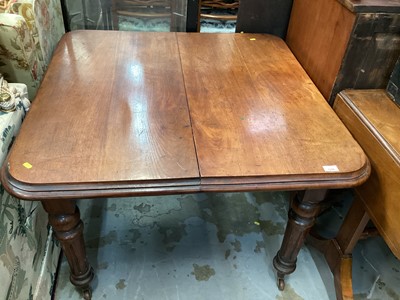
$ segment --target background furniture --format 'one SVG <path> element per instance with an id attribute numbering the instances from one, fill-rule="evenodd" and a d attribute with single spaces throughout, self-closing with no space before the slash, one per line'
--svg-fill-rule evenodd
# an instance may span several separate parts
<path id="1" fill-rule="evenodd" d="M 168 0 L 112 0 L 113 29 L 118 31 L 119 27 L 119 16 L 132 17 L 146 20 L 160 18 L 165 19 L 169 19 L 170 27 L 173 26 L 173 16 L 172 1 Z"/>
<path id="2" fill-rule="evenodd" d="M 292 51 L 326 99 L 332 103 L 337 93 L 346 88 L 386 88 L 390 74 L 400 53 L 400 2 L 392 0 L 322 0 L 318 1 L 310 0 L 294 0 L 289 25 L 286 41 Z"/>
<path id="3" fill-rule="evenodd" d="M 87 0 L 82 0 L 78 1 L 60 1 L 63 15 L 65 30 L 68 31 L 82 29 L 98 29 L 101 22 L 104 29 L 108 28 L 109 24 L 109 20 L 108 15 L 103 15 L 103 5 L 110 5 L 110 0 L 98 0 L 90 1 L 91 6 L 87 7 Z M 109 7 L 107 7 L 107 11 L 110 11 Z"/>
<path id="4" fill-rule="evenodd" d="M 31 202 L 22 201 L 10 195 L 0 185 L 0 280 L 1 284 L 0 293 L 0 299 L 16 300 L 23 299 L 50 299 L 54 288 L 56 271 L 60 253 L 60 247 L 53 237 L 52 230 L 48 225 L 47 216 L 41 205 Z M 9 88 L 14 91 L 17 105 L 15 111 L 9 112 L 0 112 L 0 164 L 2 165 L 14 138 L 18 133 L 22 121 L 29 106 L 29 101 L 27 97 L 27 87 L 23 84 L 9 83 Z"/>
<path id="5" fill-rule="evenodd" d="M 61 0 L 66 31 L 85 29 L 98 30 L 113 30 L 111 29 L 126 31 L 172 31 L 176 32 L 181 31 L 185 31 L 186 25 L 187 0 L 141 0 L 137 1 L 121 0 Z"/>
<path id="6" fill-rule="evenodd" d="M 291 9 L 293 0 L 265 0 L 261 1 L 257 0 L 241 0 L 236 28 L 236 32 L 263 33 L 269 33 L 280 37 L 285 38 L 288 26 Z"/>
<path id="7" fill-rule="evenodd" d="M 389 95 L 393 98 L 396 103 L 400 104 L 400 56 L 395 66 L 389 81 L 387 88 L 386 88 Z"/>
<path id="8" fill-rule="evenodd" d="M 318 237 L 309 239 L 311 243 L 323 252 L 334 275 L 335 286 L 338 299 L 352 299 L 352 265 L 351 254 L 358 240 L 375 234 L 366 225 L 371 220 L 395 256 L 400 259 L 400 220 L 398 216 L 400 193 L 400 142 L 398 138 L 400 130 L 400 108 L 389 96 L 385 90 L 345 90 L 338 94 L 333 107 L 337 114 L 364 150 L 370 160 L 372 168 L 371 175 L 365 183 L 355 188 L 355 198 L 335 238 L 331 240 L 324 240 Z"/>
<path id="9" fill-rule="evenodd" d="M 237 17 L 239 6 L 239 0 L 199 0 L 198 9 L 198 13 L 197 32 L 200 32 L 201 19 L 208 19 L 224 21 L 233 21 L 237 19 Z"/>
<path id="10" fill-rule="evenodd" d="M 7 80 L 11 82 L 17 82 L 26 84 L 28 88 L 29 98 L 33 99 L 39 86 L 43 75 L 52 56 L 53 50 L 64 32 L 63 20 L 61 10 L 60 2 L 57 0 L 21 0 L 10 2 L 6 9 L 0 12 L 0 71 Z"/>

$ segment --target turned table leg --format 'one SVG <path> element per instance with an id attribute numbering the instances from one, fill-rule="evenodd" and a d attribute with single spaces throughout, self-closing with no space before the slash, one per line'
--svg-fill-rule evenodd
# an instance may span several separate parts
<path id="1" fill-rule="evenodd" d="M 83 236 L 83 223 L 80 217 L 79 209 L 76 205 L 74 200 L 43 200 L 42 205 L 48 214 L 49 222 L 55 233 L 55 237 L 60 241 L 64 255 L 66 256 L 70 269 L 70 279 L 71 283 L 83 291 L 83 295 L 85 299 L 91 299 L 91 292 L 90 283 L 94 276 L 94 272 L 87 260 Z"/>
<path id="2" fill-rule="evenodd" d="M 320 202 L 324 200 L 327 190 L 307 190 L 303 191 L 297 192 L 295 196 L 291 202 L 291 206 L 288 215 L 289 217 L 281 247 L 274 258 L 273 265 L 277 272 L 278 289 L 283 290 L 285 285 L 284 276 L 294 272 L 296 265 L 297 257 L 301 247 L 304 243 L 306 236 L 313 225 L 320 208 Z"/>

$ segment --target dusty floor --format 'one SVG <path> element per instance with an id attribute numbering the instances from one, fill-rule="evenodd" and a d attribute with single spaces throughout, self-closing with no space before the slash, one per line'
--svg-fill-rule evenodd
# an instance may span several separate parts
<path id="1" fill-rule="evenodd" d="M 335 299 L 332 277 L 324 260 L 318 252 L 310 247 L 304 246 L 300 252 L 296 271 L 287 278 L 285 291 L 281 292 L 277 289 L 271 261 L 281 243 L 287 217 L 288 193 L 270 193 L 200 194 L 195 195 L 85 200 L 80 202 L 82 216 L 85 223 L 85 236 L 89 260 L 97 272 L 93 285 L 93 299 L 228 299 L 232 300 L 239 299 Z M 353 272 L 355 299 L 400 299 L 400 263 L 393 256 L 379 237 L 360 242 L 354 254 Z M 58 278 L 55 299 L 79 299 L 80 295 L 69 282 L 69 269 L 64 259 Z M 329 235 L 337 228 L 345 207 L 336 207 L 320 221 L 322 230 Z"/>

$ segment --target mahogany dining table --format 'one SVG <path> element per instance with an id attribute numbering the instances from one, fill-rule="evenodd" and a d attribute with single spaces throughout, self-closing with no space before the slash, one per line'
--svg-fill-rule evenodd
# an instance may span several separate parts
<path id="1" fill-rule="evenodd" d="M 370 175 L 370 163 L 364 153 L 300 65 L 283 40 L 272 35 L 258 34 L 149 33 L 109 31 L 75 31 L 65 34 L 59 43 L 41 85 L 1 172 L 2 183 L 7 191 L 20 199 L 40 201 L 48 214 L 49 221 L 69 263 L 72 283 L 82 289 L 85 299 L 91 299 L 90 283 L 95 274 L 86 257 L 82 222 L 76 200 L 115 197 L 176 194 L 203 192 L 230 192 L 286 190 L 294 191 L 283 241 L 273 261 L 279 288 L 284 289 L 284 276 L 295 271 L 297 256 L 307 234 L 314 223 L 328 189 L 349 188 L 363 183 Z"/>

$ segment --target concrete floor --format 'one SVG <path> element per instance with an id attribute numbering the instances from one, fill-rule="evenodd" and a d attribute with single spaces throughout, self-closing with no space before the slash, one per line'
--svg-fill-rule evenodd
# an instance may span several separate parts
<path id="1" fill-rule="evenodd" d="M 208 299 L 252 300 L 263 299 L 335 299 L 332 276 L 322 256 L 314 249 L 304 246 L 300 252 L 296 271 L 287 278 L 285 291 L 281 292 L 277 289 L 271 260 L 280 246 L 287 218 L 288 194 L 279 192 L 265 193 L 204 194 L 173 196 L 84 200 L 80 201 L 81 214 L 85 223 L 85 236 L 89 261 L 97 272 L 93 284 L 93 299 Z M 400 299 L 400 263 L 393 256 L 379 237 L 359 243 L 354 254 L 353 273 L 355 299 Z M 69 282 L 69 271 L 67 263 L 63 260 L 60 270 L 54 299 L 80 299 L 80 295 Z M 345 207 L 334 208 L 319 221 L 321 229 L 329 235 L 338 227 Z"/>

